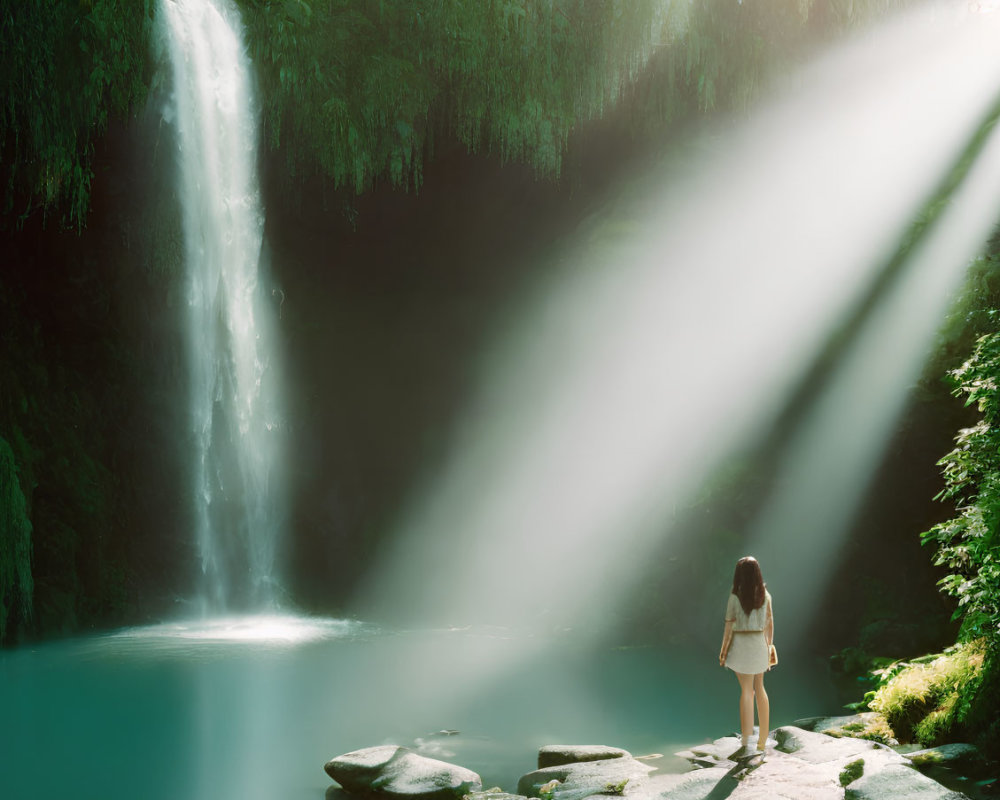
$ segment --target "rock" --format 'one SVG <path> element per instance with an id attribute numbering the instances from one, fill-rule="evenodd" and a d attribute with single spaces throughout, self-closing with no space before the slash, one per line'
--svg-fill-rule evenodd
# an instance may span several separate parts
<path id="1" fill-rule="evenodd" d="M 864 775 L 846 788 L 844 796 L 845 800 L 897 800 L 902 797 L 908 800 L 967 800 L 966 795 L 948 789 L 939 783 L 923 775 L 911 766 L 898 764 L 888 766 Z"/>
<path id="2" fill-rule="evenodd" d="M 868 759 L 875 753 L 879 753 L 878 759 L 884 763 L 906 764 L 903 758 L 888 747 L 879 743 L 866 740 L 847 738 L 836 738 L 820 733 L 811 732 L 792 726 L 785 726 L 774 731 L 778 751 L 788 754 L 794 754 L 797 759 L 817 764 L 839 760 L 850 761 L 860 757 Z"/>
<path id="3" fill-rule="evenodd" d="M 465 796 L 466 800 L 529 800 L 526 797 L 505 792 L 498 787 L 494 787 L 480 791 L 474 791 L 469 793 Z"/>
<path id="4" fill-rule="evenodd" d="M 864 733 L 864 738 L 877 739 L 892 747 L 899 743 L 892 737 L 892 732 L 883 715 L 876 712 L 863 712 L 854 715 L 827 717 L 813 717 L 797 720 L 791 725 L 807 731 L 815 732 L 837 737 L 851 737 L 860 738 Z"/>
<path id="5" fill-rule="evenodd" d="M 977 749 L 969 745 L 953 745 L 912 753 L 906 757 L 879 743 L 846 737 L 838 738 L 792 725 L 773 731 L 777 746 L 762 755 L 747 755 L 738 737 L 724 737 L 676 754 L 689 760 L 696 768 L 686 773 L 656 773 L 653 767 L 620 748 L 593 745 L 542 747 L 538 755 L 539 769 L 520 777 L 516 795 L 496 789 L 482 790 L 479 776 L 460 767 L 425 757 L 399 746 L 374 747 L 346 754 L 328 762 L 325 769 L 346 791 L 398 800 L 474 800 L 609 800 L 618 794 L 626 800 L 704 800 L 708 798 L 739 800 L 967 800 L 965 795 L 948 789 L 910 764 L 914 757 L 932 770 L 948 771 L 946 764 L 967 764 L 982 759 Z M 330 787 L 326 800 L 350 800 L 340 787 Z"/>
<path id="6" fill-rule="evenodd" d="M 347 791 L 356 794 L 372 794 L 395 798 L 418 798 L 422 800 L 454 800 L 482 788 L 481 778 L 475 773 L 465 768 L 419 755 L 403 747 L 388 745 L 363 749 L 345 754 L 328 761 L 324 767 L 325 771 Z"/>
<path id="7" fill-rule="evenodd" d="M 836 731 L 845 727 L 865 724 L 867 716 L 875 716 L 874 712 L 866 712 L 862 714 L 858 714 L 842 716 L 820 716 L 801 719 L 793 722 L 791 726 L 814 732 L 821 732 Z"/>
<path id="8" fill-rule="evenodd" d="M 721 738 L 713 742 L 695 746 L 686 751 L 681 751 L 675 754 L 689 760 L 697 766 L 705 766 L 713 763 L 717 765 L 722 763 L 731 761 L 730 756 L 735 754 L 743 746 L 739 737 L 731 736 Z"/>
<path id="9" fill-rule="evenodd" d="M 911 788 L 917 800 L 955 800 L 959 796 L 919 773 L 900 755 L 886 746 L 869 741 L 846 738 L 841 739 L 787 725 L 774 731 L 777 748 L 768 750 L 763 757 L 743 758 L 739 738 L 727 737 L 677 753 L 696 765 L 711 764 L 709 769 L 697 770 L 689 775 L 704 773 L 706 782 L 700 785 L 701 794 L 686 792 L 680 784 L 670 785 L 658 783 L 661 777 L 675 779 L 676 776 L 653 776 L 635 792 L 625 791 L 629 800 L 685 800 L 689 798 L 725 797 L 731 800 L 773 800 L 780 798 L 819 800 L 843 800 L 846 786 L 858 791 L 857 798 L 867 800 L 881 800 L 883 796 L 872 793 L 883 786 L 876 776 L 889 775 L 885 786 L 897 786 L 900 790 L 887 800 L 909 799 Z M 653 787 L 660 787 L 659 793 L 651 793 Z"/>
<path id="10" fill-rule="evenodd" d="M 600 745 L 582 745 L 578 746 L 564 745 L 551 745 L 540 748 L 538 755 L 538 768 L 542 769 L 553 766 L 559 766 L 567 764 L 588 762 L 626 757 L 631 756 L 627 751 L 619 748 Z"/>
<path id="11" fill-rule="evenodd" d="M 981 766 L 984 760 L 983 756 L 974 745 L 963 743 L 954 743 L 916 751 L 905 754 L 905 758 L 909 759 L 915 766 L 920 767 L 931 765 L 964 768 Z"/>
<path id="12" fill-rule="evenodd" d="M 707 797 L 724 796 L 724 790 L 737 783 L 737 778 L 729 774 L 732 770 L 722 767 L 711 767 L 681 774 L 657 774 L 633 787 L 627 787 L 625 793 L 628 800 L 702 800 Z"/>
<path id="13" fill-rule="evenodd" d="M 653 768 L 637 760 L 626 751 L 620 751 L 620 754 L 595 760 L 568 763 L 545 767 L 523 775 L 518 782 L 517 793 L 531 797 L 542 797 L 541 788 L 552 781 L 560 782 L 545 796 L 557 800 L 580 800 L 591 795 L 612 794 L 632 794 L 631 790 L 637 782 L 644 781 Z M 567 753 L 577 751 L 594 752 L 590 746 L 580 748 L 572 747 L 559 748 Z M 614 751 L 618 748 L 607 748 L 606 752 Z M 613 791 L 614 787 L 622 787 L 620 791 Z"/>
<path id="14" fill-rule="evenodd" d="M 823 764 L 813 764 L 780 753 L 768 752 L 760 763 L 745 772 L 738 786 L 727 796 L 732 800 L 843 800 L 844 790 L 840 785 L 838 777 L 842 767 L 842 761 Z"/>
<path id="15" fill-rule="evenodd" d="M 388 764 L 406 749 L 396 745 L 384 745 L 351 752 L 330 760 L 325 764 L 324 769 L 328 775 L 339 783 L 348 791 L 362 791 L 381 774 Z"/>

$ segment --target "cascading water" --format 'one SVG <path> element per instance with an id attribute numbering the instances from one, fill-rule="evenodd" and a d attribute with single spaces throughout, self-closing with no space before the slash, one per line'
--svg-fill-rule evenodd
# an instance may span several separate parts
<path id="1" fill-rule="evenodd" d="M 253 99 L 251 68 L 243 43 L 242 22 L 230 0 L 163 0 L 160 9 L 173 77 L 173 101 L 168 113 L 174 119 L 179 155 L 179 191 L 187 268 L 187 334 L 196 537 L 201 561 L 201 600 L 205 612 L 267 608 L 277 601 L 276 544 L 282 522 L 281 451 L 276 348 L 271 341 L 272 299 L 260 270 L 264 220 L 256 174 L 258 122 Z"/>

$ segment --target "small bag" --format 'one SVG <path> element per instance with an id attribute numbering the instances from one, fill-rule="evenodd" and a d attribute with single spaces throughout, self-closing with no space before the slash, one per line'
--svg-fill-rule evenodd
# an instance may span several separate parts
<path id="1" fill-rule="evenodd" d="M 777 666 L 778 662 L 778 655 L 775 647 L 772 643 L 769 647 L 769 667 Z"/>

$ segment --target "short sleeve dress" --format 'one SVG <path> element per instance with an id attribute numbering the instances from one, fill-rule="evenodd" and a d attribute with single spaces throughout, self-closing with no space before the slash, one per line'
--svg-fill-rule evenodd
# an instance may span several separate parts
<path id="1" fill-rule="evenodd" d="M 734 621 L 732 640 L 724 665 L 736 672 L 746 674 L 757 674 L 767 671 L 769 664 L 768 646 L 765 637 L 764 629 L 771 604 L 771 595 L 765 591 L 765 603 L 760 607 L 752 610 L 749 615 L 745 613 L 736 594 L 731 594 L 728 601 L 725 619 Z"/>

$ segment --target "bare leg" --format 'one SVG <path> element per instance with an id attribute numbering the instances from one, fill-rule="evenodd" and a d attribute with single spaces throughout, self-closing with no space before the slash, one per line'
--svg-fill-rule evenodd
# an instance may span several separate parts
<path id="1" fill-rule="evenodd" d="M 748 746 L 753 733 L 754 711 L 754 688 L 755 676 L 741 673 L 735 673 L 741 688 L 741 692 L 739 705 L 742 742 L 744 746 Z"/>
<path id="2" fill-rule="evenodd" d="M 757 749 L 763 751 L 765 748 L 769 730 L 769 699 L 764 687 L 763 678 L 765 673 L 760 673 L 753 676 L 753 689 L 756 700 L 757 712 L 759 724 L 759 729 Z"/>

